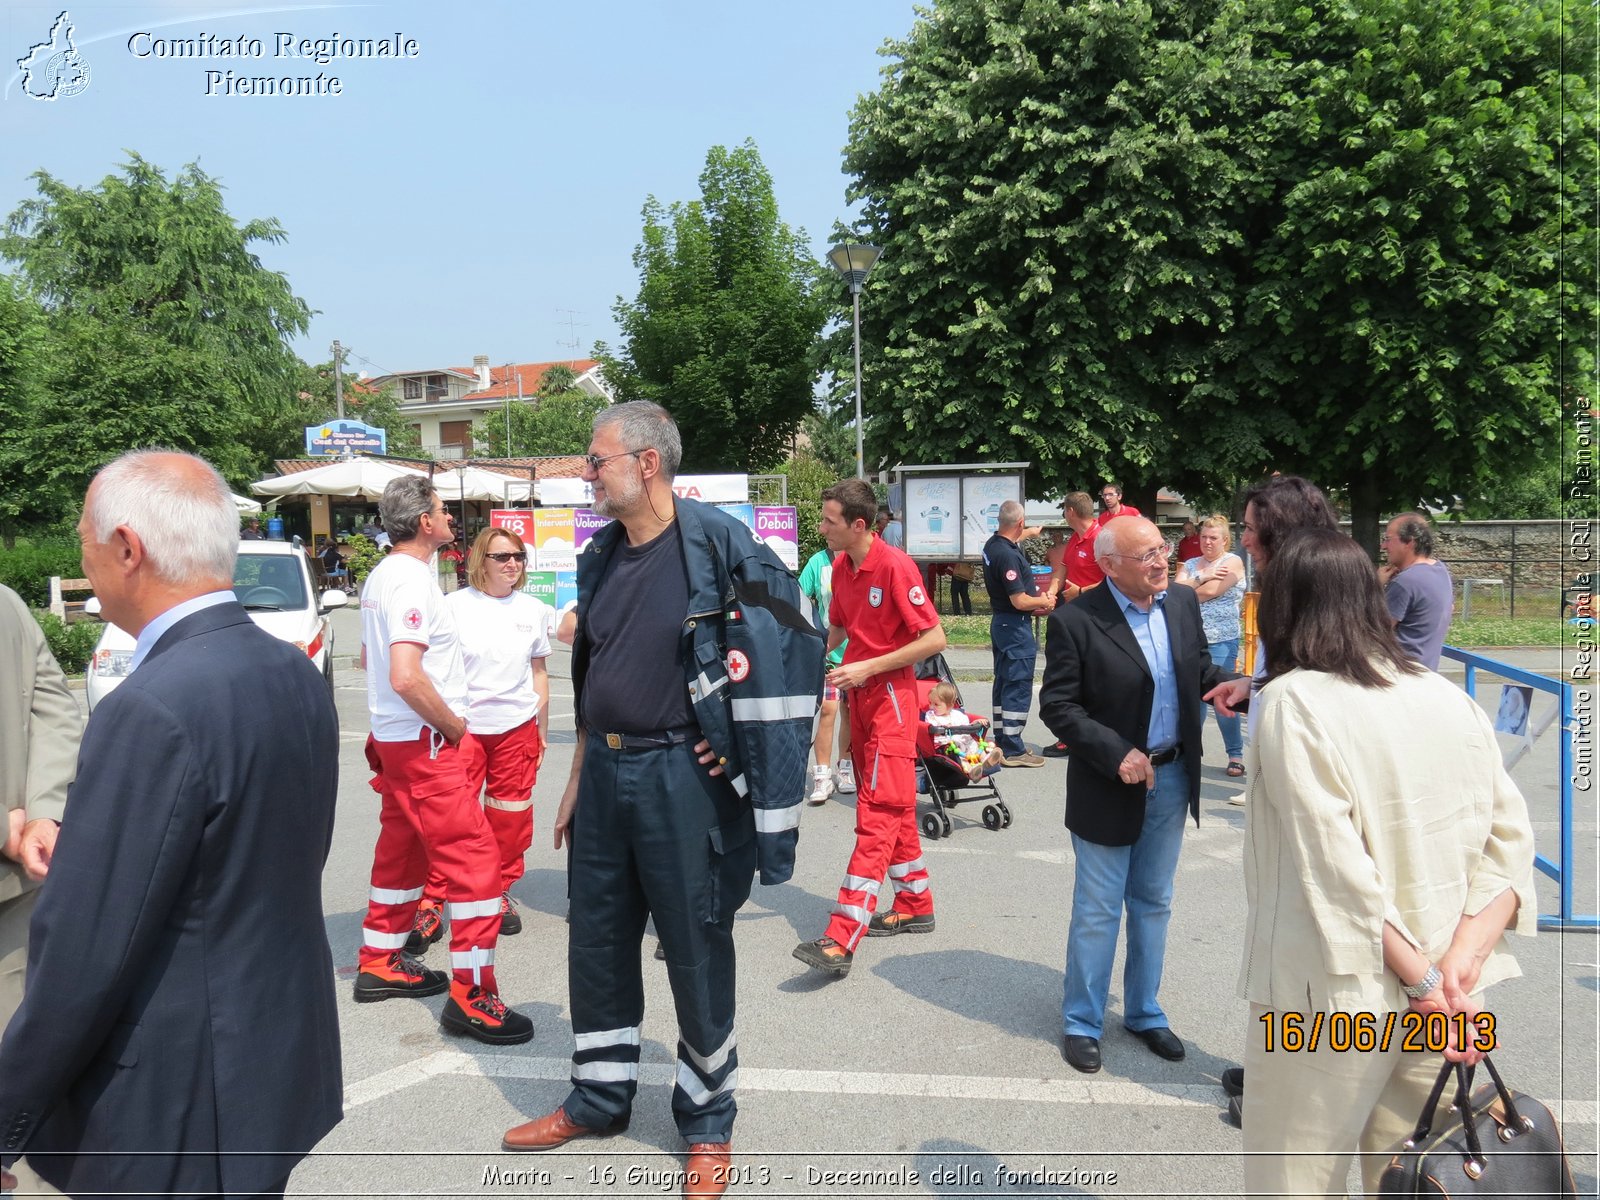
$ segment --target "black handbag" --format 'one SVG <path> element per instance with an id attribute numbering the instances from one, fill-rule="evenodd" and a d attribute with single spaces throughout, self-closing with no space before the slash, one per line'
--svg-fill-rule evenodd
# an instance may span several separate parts
<path id="1" fill-rule="evenodd" d="M 1549 1108 L 1531 1097 L 1508 1089 L 1487 1055 L 1481 1061 L 1493 1081 L 1472 1092 L 1473 1071 L 1463 1064 L 1446 1062 L 1424 1106 L 1417 1128 L 1384 1170 L 1379 1185 L 1380 1197 L 1576 1197 L 1576 1187 L 1565 1155 L 1561 1132 Z M 1434 1127 L 1436 1111 L 1452 1073 L 1457 1081 L 1455 1100 L 1437 1131 Z"/>

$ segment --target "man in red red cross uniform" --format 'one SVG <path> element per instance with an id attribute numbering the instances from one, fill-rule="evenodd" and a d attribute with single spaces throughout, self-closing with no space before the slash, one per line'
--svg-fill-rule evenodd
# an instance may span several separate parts
<path id="1" fill-rule="evenodd" d="M 858 788 L 856 842 L 825 936 L 796 946 L 794 956 L 814 968 L 840 976 L 848 973 L 860 937 L 932 932 L 934 925 L 933 903 L 917 830 L 914 761 L 918 716 L 914 663 L 943 650 L 947 640 L 918 568 L 904 552 L 886 544 L 871 531 L 878 504 L 870 485 L 853 478 L 824 490 L 819 530 L 836 558 L 829 620 L 829 651 L 849 639 L 843 662 L 826 676 L 829 685 L 849 691 L 852 752 Z M 874 915 L 886 872 L 895 893 L 891 910 Z"/>

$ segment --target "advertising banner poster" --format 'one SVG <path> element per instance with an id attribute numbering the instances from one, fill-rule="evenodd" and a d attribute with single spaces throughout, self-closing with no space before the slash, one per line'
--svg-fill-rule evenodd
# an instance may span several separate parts
<path id="1" fill-rule="evenodd" d="M 490 527 L 504 528 L 514 533 L 527 544 L 532 541 L 534 534 L 534 510 L 526 509 L 491 509 L 489 517 Z"/>
<path id="2" fill-rule="evenodd" d="M 540 570 L 573 571 L 576 567 L 574 509 L 544 509 L 534 510 L 534 538 L 537 566 Z"/>
<path id="3" fill-rule="evenodd" d="M 693 499 L 708 503 L 721 504 L 745 503 L 749 500 L 748 476 L 744 474 L 720 474 L 716 475 L 678 475 L 672 483 L 675 494 L 681 498 Z"/>
<path id="4" fill-rule="evenodd" d="M 304 427 L 306 456 L 332 456 L 349 453 L 386 455 L 387 451 L 387 434 L 385 428 L 370 426 L 358 420 L 332 420 L 322 425 Z"/>
<path id="5" fill-rule="evenodd" d="M 956 559 L 962 554 L 959 507 L 960 478 L 955 476 L 913 476 L 906 479 L 903 518 L 907 553 L 915 557 Z"/>
<path id="6" fill-rule="evenodd" d="M 789 570 L 799 572 L 798 516 L 796 508 L 784 506 L 758 506 L 755 511 L 757 537 L 770 547 Z"/>
<path id="7" fill-rule="evenodd" d="M 557 574 L 552 571 L 539 571 L 529 570 L 527 574 L 523 590 L 553 608 L 556 608 L 557 590 Z"/>
<path id="8" fill-rule="evenodd" d="M 579 508 L 574 512 L 574 542 L 575 554 L 582 552 L 590 539 L 602 528 L 610 523 L 611 518 L 602 516 L 586 508 Z"/>
<path id="9" fill-rule="evenodd" d="M 576 607 L 578 599 L 577 579 L 576 570 L 560 571 L 556 573 L 556 587 L 554 607 L 560 612 L 564 613 L 568 610 Z"/>
<path id="10" fill-rule="evenodd" d="M 980 557 L 984 544 L 999 528 L 998 514 L 1001 503 L 1009 499 L 1021 501 L 1021 478 L 1014 475 L 965 476 L 962 480 L 961 528 L 963 556 Z"/>
<path id="11" fill-rule="evenodd" d="M 755 507 L 748 503 L 726 503 L 718 505 L 724 512 L 738 520 L 754 532 L 756 531 L 755 512 Z"/>

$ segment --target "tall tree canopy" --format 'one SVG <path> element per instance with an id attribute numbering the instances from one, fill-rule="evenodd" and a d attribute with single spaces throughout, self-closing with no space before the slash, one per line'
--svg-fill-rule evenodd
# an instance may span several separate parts
<path id="1" fill-rule="evenodd" d="M 46 342 L 35 421 L 29 429 L 0 431 L 1 436 L 36 465 L 34 506 L 38 516 L 52 515 L 78 495 L 95 467 L 129 447 L 159 443 L 203 454 L 237 484 L 255 475 L 269 457 L 294 451 L 304 415 L 296 386 L 299 363 L 287 339 L 306 330 L 310 311 L 281 274 L 265 268 L 251 246 L 284 240 L 276 220 L 235 221 L 224 206 L 219 184 L 191 163 L 169 182 L 158 168 L 137 155 L 94 188 L 74 188 L 41 171 L 34 174 L 39 193 L 10 215 L 0 248 L 43 305 Z"/>
<path id="2" fill-rule="evenodd" d="M 857 104 L 846 159 L 868 236 L 886 247 L 862 300 L 869 361 L 863 397 L 898 456 L 921 461 L 1031 458 L 1040 490 L 1107 475 L 1212 491 L 1269 467 L 1302 471 L 1349 492 L 1375 543 L 1377 508 L 1465 490 L 1524 461 L 1557 417 L 1558 377 L 1592 370 L 1583 331 L 1594 315 L 1594 213 L 1577 202 L 1594 181 L 1594 113 L 1581 72 L 1593 61 L 1593 20 L 1571 8 L 1563 63 L 1561 0 L 1354 0 L 1341 6 L 1308 6 L 1289 0 L 937 0 L 903 41 L 888 45 L 883 87 Z"/>
<path id="3" fill-rule="evenodd" d="M 702 199 L 663 206 L 652 196 L 645 205 L 643 239 L 632 258 L 642 277 L 638 296 L 632 303 L 619 298 L 614 310 L 624 340 L 615 354 L 603 344 L 595 348 L 618 400 L 650 399 L 671 409 L 683 434 L 685 469 L 763 470 L 782 459 L 792 435 L 811 408 L 815 375 L 813 347 L 827 315 L 826 300 L 812 287 L 816 269 L 802 231 L 791 230 L 779 217 L 770 177 L 752 141 L 731 149 L 712 147 L 700 179 Z"/>

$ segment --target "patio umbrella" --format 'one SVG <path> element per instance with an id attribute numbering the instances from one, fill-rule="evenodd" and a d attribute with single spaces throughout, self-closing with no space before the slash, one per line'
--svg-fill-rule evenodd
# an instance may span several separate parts
<path id="1" fill-rule="evenodd" d="M 255 514 L 262 512 L 262 505 L 258 502 L 247 497 L 241 496 L 235 493 L 231 495 L 240 514 Z"/>
<path id="2" fill-rule="evenodd" d="M 441 496 L 450 501 L 470 500 L 499 502 L 527 500 L 531 484 L 527 478 L 508 475 L 473 466 L 435 469 L 433 480 L 434 486 Z"/>
<path id="3" fill-rule="evenodd" d="M 374 500 L 381 498 L 385 487 L 392 479 L 426 474 L 417 470 L 367 458 L 350 458 L 289 475 L 269 477 L 252 484 L 251 490 L 258 495 L 281 496 L 302 495 L 359 496 Z"/>

